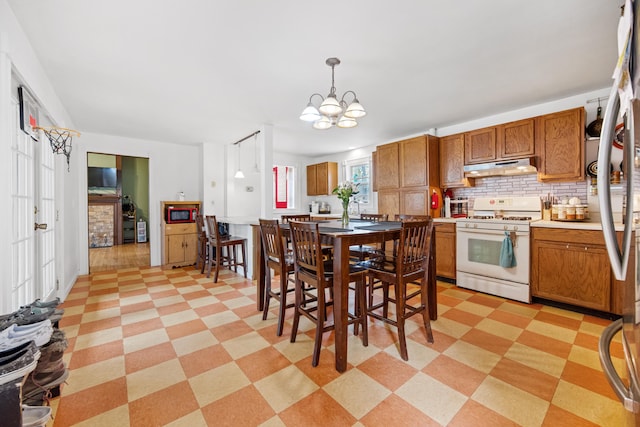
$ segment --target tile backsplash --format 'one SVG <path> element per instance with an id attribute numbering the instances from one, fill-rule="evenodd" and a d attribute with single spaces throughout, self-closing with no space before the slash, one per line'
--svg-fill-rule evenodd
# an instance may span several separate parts
<path id="1" fill-rule="evenodd" d="M 508 196 L 545 196 L 550 193 L 558 198 L 568 197 L 566 198 L 578 197 L 583 204 L 588 204 L 588 199 L 589 183 L 587 180 L 575 182 L 543 183 L 538 181 L 536 174 L 506 177 L 502 176 L 498 177 L 492 177 L 476 178 L 474 187 L 452 189 L 455 198 L 471 199 L 469 208 L 473 209 L 472 200 L 477 197 Z"/>

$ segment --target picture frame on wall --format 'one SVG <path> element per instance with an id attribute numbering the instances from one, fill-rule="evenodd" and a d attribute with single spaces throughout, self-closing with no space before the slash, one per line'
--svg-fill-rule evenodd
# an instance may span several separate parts
<path id="1" fill-rule="evenodd" d="M 18 89 L 20 113 L 20 128 L 35 141 L 38 141 L 38 134 L 35 128 L 38 124 L 38 109 L 35 100 L 25 87 L 20 86 Z"/>

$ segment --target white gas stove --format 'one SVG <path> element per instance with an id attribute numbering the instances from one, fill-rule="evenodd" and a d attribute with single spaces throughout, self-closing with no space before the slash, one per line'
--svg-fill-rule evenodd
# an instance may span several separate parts
<path id="1" fill-rule="evenodd" d="M 457 242 L 456 267 L 457 271 L 456 282 L 458 286 L 529 303 L 531 299 L 529 287 L 530 223 L 542 219 L 541 201 L 539 197 L 526 196 L 524 197 L 483 197 L 475 199 L 472 217 L 456 220 Z M 510 262 L 505 262 L 505 251 L 510 251 Z"/>

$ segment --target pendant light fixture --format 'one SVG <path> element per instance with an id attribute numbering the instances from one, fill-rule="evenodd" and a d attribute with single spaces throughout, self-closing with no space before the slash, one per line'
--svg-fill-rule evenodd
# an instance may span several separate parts
<path id="1" fill-rule="evenodd" d="M 234 176 L 235 179 L 241 179 L 245 178 L 244 173 L 242 172 L 240 164 L 241 158 L 240 154 L 241 144 L 238 144 L 238 168 Z"/>
<path id="2" fill-rule="evenodd" d="M 255 137 L 254 144 L 257 144 L 257 136 L 260 132 L 260 129 L 251 134 L 233 143 L 233 145 L 238 145 L 238 168 L 234 176 L 237 179 L 241 179 L 245 178 L 244 174 L 241 169 L 241 155 L 240 151 L 241 143 L 246 140 L 252 137 Z M 257 153 L 255 163 L 255 169 L 259 172 L 257 164 Z"/>
<path id="3" fill-rule="evenodd" d="M 357 119 L 365 116 L 367 113 L 359 102 L 356 93 L 350 90 L 345 92 L 339 101 L 337 97 L 334 79 L 334 72 L 335 66 L 340 64 L 340 59 L 331 57 L 326 60 L 326 64 L 332 68 L 332 81 L 330 91 L 326 98 L 318 93 L 312 94 L 306 107 L 299 118 L 304 121 L 313 122 L 314 129 L 328 129 L 334 126 L 345 128 L 349 128 L 357 126 Z M 322 100 L 318 109 L 312 102 L 314 97 L 318 97 Z M 348 104 L 345 99 L 349 93 L 354 98 Z"/>
<path id="4" fill-rule="evenodd" d="M 260 169 L 258 165 L 258 159 L 257 140 L 257 132 L 254 137 L 254 159 L 255 163 L 254 164 L 254 168 L 253 173 L 258 174 L 260 173 Z"/>

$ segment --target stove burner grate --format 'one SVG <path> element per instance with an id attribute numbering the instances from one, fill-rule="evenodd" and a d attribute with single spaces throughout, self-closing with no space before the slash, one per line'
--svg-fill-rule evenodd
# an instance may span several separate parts
<path id="1" fill-rule="evenodd" d="M 495 219 L 495 217 L 490 215 L 475 215 L 469 218 L 474 219 L 478 219 L 482 220 L 491 219 Z"/>
<path id="2" fill-rule="evenodd" d="M 525 221 L 531 221 L 532 219 L 532 217 L 528 216 L 506 216 L 501 218 L 504 220 Z"/>

